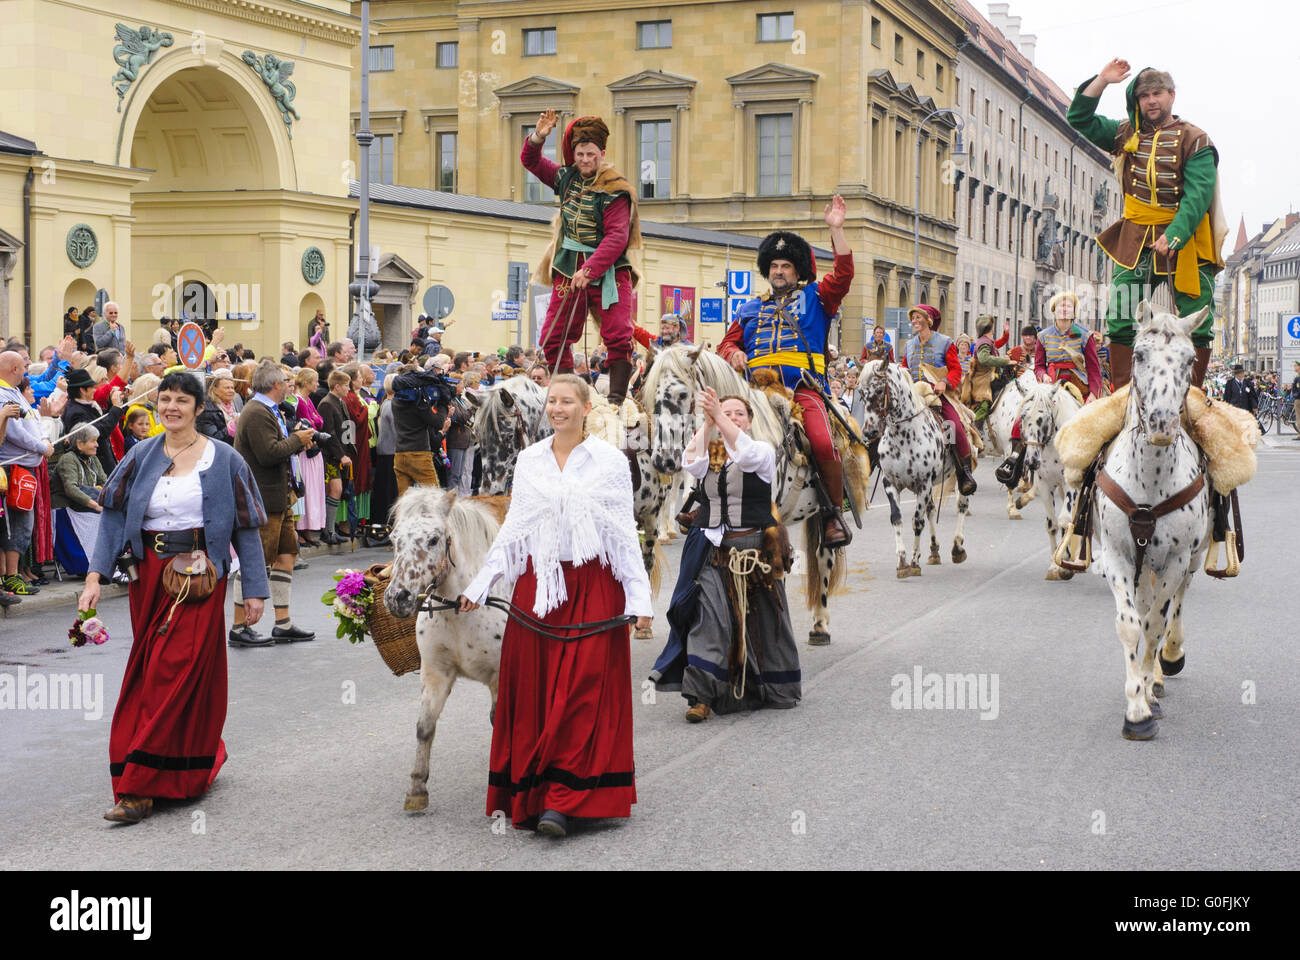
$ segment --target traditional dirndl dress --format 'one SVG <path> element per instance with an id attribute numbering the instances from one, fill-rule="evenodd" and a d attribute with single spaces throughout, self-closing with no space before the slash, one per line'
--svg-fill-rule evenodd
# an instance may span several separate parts
<path id="1" fill-rule="evenodd" d="M 486 813 L 507 812 L 516 828 L 531 828 L 545 809 L 583 818 L 629 817 L 635 797 L 629 627 L 625 624 L 593 636 L 571 641 L 551 640 L 508 619 L 503 636 L 497 705 L 494 719 Z M 568 599 L 539 620 L 560 632 L 568 624 L 600 622 L 625 613 L 625 591 L 609 568 L 596 559 L 579 566 L 561 562 Z M 516 608 L 531 612 L 535 603 L 536 579 L 531 559 L 515 585 L 512 601 Z"/>

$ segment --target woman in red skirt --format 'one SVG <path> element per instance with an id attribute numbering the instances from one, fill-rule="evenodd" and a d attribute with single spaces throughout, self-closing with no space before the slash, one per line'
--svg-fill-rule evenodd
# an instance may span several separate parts
<path id="1" fill-rule="evenodd" d="M 555 434 L 525 449 L 517 460 L 508 515 L 478 575 L 460 598 L 462 612 L 477 608 L 499 576 L 515 581 L 511 605 L 542 623 L 540 632 L 508 619 L 503 638 L 486 810 L 489 817 L 508 810 L 514 826 L 558 837 L 567 834 L 569 817 L 590 818 L 627 817 L 636 798 L 632 736 L 632 690 L 628 616 L 635 617 L 638 628 L 650 626 L 653 611 L 633 513 L 633 493 L 628 460 L 622 452 L 584 430 L 584 420 L 591 407 L 588 383 L 567 373 L 551 380 L 545 410 Z M 592 636 L 568 640 L 575 624 L 596 625 L 621 620 Z"/>
<path id="2" fill-rule="evenodd" d="M 259 620 L 269 589 L 259 530 L 267 518 L 251 469 L 231 445 L 212 441 L 197 431 L 195 421 L 204 396 L 196 378 L 187 373 L 168 374 L 159 385 L 158 412 L 165 432 L 135 444 L 112 472 L 98 499 L 103 508 L 98 535 L 79 606 L 83 611 L 99 604 L 101 579 L 111 576 L 117 557 L 128 547 L 138 572 L 129 589 L 129 606 L 134 638 L 110 732 L 110 770 L 116 805 L 104 815 L 110 821 L 137 823 L 152 812 L 154 798 L 182 799 L 200 796 L 209 788 L 227 756 L 221 736 L 227 709 L 227 683 L 224 604 L 232 543 L 242 565 L 245 613 L 250 624 Z M 202 549 L 219 576 L 213 593 L 204 600 L 178 603 L 163 587 L 163 568 L 172 556 Z"/>

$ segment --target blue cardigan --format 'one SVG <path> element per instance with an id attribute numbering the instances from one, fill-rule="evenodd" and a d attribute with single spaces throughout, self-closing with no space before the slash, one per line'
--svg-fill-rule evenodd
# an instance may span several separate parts
<path id="1" fill-rule="evenodd" d="M 207 554 L 223 578 L 228 571 L 232 539 L 240 561 L 244 597 L 269 598 L 269 585 L 259 528 L 268 521 L 263 502 L 247 463 L 230 445 L 216 442 L 214 463 L 199 474 L 203 497 L 202 512 Z M 137 442 L 126 454 L 109 477 L 99 497 L 103 510 L 90 568 L 107 580 L 113 571 L 115 559 L 128 541 L 137 557 L 145 555 L 141 532 L 150 496 L 172 461 L 164 453 L 165 433 Z"/>

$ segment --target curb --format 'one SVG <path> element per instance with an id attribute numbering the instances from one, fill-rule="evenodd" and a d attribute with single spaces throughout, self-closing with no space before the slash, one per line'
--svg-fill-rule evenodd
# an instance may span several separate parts
<path id="1" fill-rule="evenodd" d="M 20 603 L 3 609 L 0 624 L 16 617 L 20 619 L 26 614 L 55 609 L 73 609 L 84 585 L 81 580 L 65 580 L 62 584 L 56 580 L 41 589 L 40 593 L 34 596 L 22 598 Z M 354 551 L 345 544 L 334 548 L 324 546 L 301 548 L 298 557 L 308 559 L 330 556 L 344 558 L 363 551 L 369 553 L 375 550 L 392 548 L 369 548 L 361 547 Z M 127 587 L 105 582 L 102 586 L 101 601 L 127 596 Z"/>

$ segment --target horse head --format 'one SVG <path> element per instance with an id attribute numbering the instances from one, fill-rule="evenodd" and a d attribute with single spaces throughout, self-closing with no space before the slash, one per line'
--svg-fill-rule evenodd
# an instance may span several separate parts
<path id="1" fill-rule="evenodd" d="M 673 474 L 681 469 L 684 450 L 694 430 L 693 410 L 696 391 L 697 364 L 704 344 L 694 349 L 678 344 L 661 349 L 645 379 L 642 396 L 652 420 L 651 441 L 652 449 L 651 462 L 654 469 L 660 473 Z"/>
<path id="2" fill-rule="evenodd" d="M 856 389 L 855 405 L 862 410 L 862 431 L 865 438 L 874 440 L 883 434 L 886 425 L 890 402 L 891 384 L 890 371 L 887 356 L 881 359 L 868 361 L 861 370 Z"/>
<path id="3" fill-rule="evenodd" d="M 475 403 L 474 429 L 483 463 L 483 494 L 502 494 L 507 491 L 518 455 L 524 447 L 550 434 L 551 428 L 544 415 L 544 389 L 526 378 L 513 377 L 494 386 Z"/>
<path id="4" fill-rule="evenodd" d="M 1026 445 L 1024 468 L 1029 472 L 1037 471 L 1041 463 L 1043 448 L 1053 442 L 1058 425 L 1055 416 L 1055 396 L 1062 389 L 1057 385 L 1039 382 L 1029 390 L 1029 394 L 1020 404 L 1018 414 L 1021 427 L 1021 437 Z"/>
<path id="5" fill-rule="evenodd" d="M 1141 301 L 1136 312 L 1137 332 L 1133 345 L 1131 383 L 1132 403 L 1136 405 L 1139 430 L 1152 445 L 1169 446 L 1181 431 L 1181 416 L 1191 381 L 1195 355 L 1190 335 L 1211 309 L 1208 305 L 1190 316 L 1181 318 L 1169 313 L 1155 313 L 1147 301 Z"/>
<path id="6" fill-rule="evenodd" d="M 384 602 L 392 616 L 405 619 L 414 616 L 417 611 L 419 595 L 426 590 L 436 590 L 448 571 L 455 563 L 454 547 L 449 529 L 449 518 L 456 501 L 456 491 L 443 491 L 437 487 L 415 486 L 408 490 L 395 505 L 391 536 L 394 553 L 391 581 L 384 594 Z"/>

